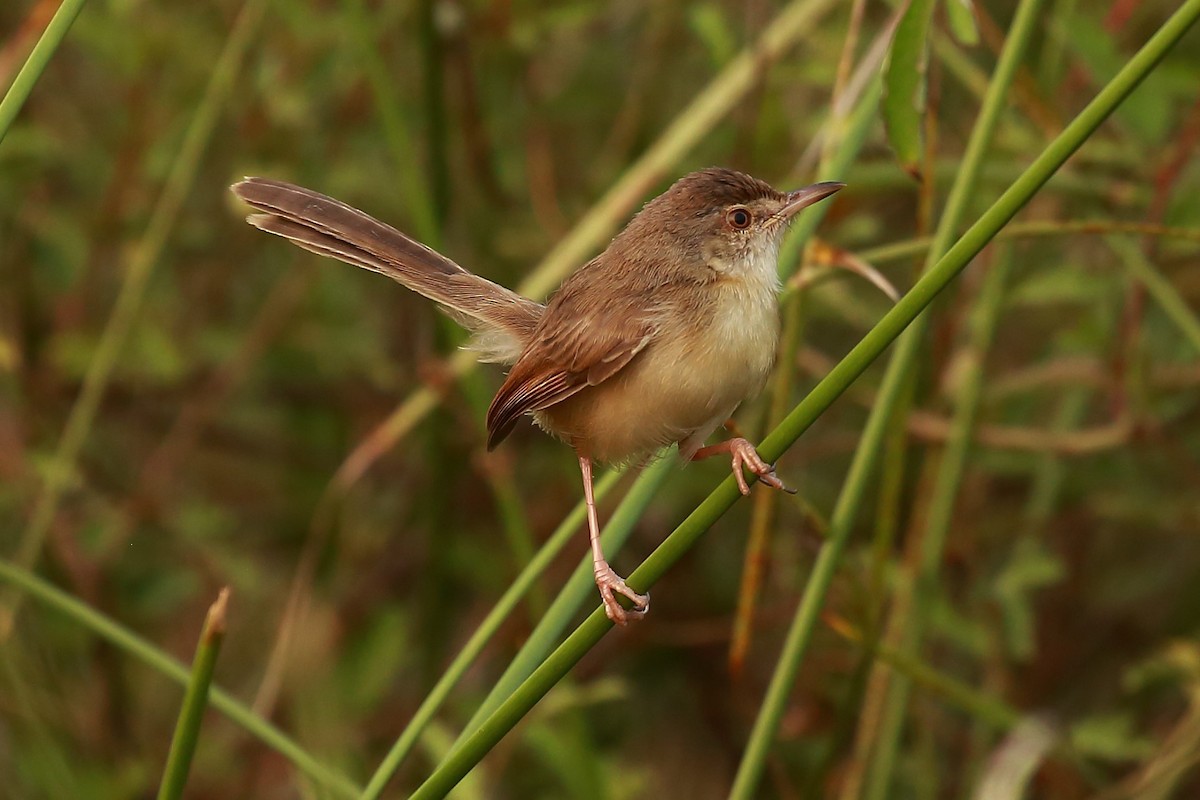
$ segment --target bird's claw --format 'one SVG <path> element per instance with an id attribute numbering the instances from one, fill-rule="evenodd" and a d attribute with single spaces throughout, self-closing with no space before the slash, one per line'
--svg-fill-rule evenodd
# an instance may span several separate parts
<path id="1" fill-rule="evenodd" d="M 759 481 L 768 486 L 795 495 L 796 490 L 789 488 L 777 477 L 774 467 L 763 460 L 753 445 L 747 439 L 739 438 L 730 441 L 730 450 L 732 461 L 732 470 L 738 484 L 740 492 L 745 496 L 750 495 L 750 489 L 743 472 L 743 466 L 756 475 Z"/>
<path id="2" fill-rule="evenodd" d="M 611 568 L 606 562 L 598 562 L 594 568 L 595 582 L 600 592 L 607 617 L 616 624 L 624 626 L 630 621 L 643 619 L 649 609 L 649 595 L 636 593 Z M 635 606 L 627 610 L 616 598 L 617 593 L 631 600 Z"/>

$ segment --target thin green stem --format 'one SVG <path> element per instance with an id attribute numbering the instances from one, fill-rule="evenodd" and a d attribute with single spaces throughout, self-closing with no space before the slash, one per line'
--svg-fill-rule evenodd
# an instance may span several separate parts
<path id="1" fill-rule="evenodd" d="M 593 565 L 590 557 L 585 557 L 496 684 L 465 726 L 456 744 L 456 748 L 525 680 L 552 649 L 571 619 L 587 601 L 595 596 Z M 601 533 L 604 553 L 611 555 L 619 551 L 632 533 L 634 527 L 668 476 L 678 468 L 671 458 L 663 458 L 646 469 L 618 506 Z"/>
<path id="2" fill-rule="evenodd" d="M 0 580 L 17 586 L 37 600 L 72 619 L 83 627 L 181 686 L 188 686 L 191 674 L 187 667 L 133 632 L 58 588 L 12 562 L 0 559 Z M 213 687 L 208 694 L 211 705 L 265 744 L 289 760 L 302 772 L 338 796 L 349 798 L 356 797 L 360 790 L 349 778 L 320 762 L 277 728 L 221 689 Z"/>
<path id="3" fill-rule="evenodd" d="M 1105 235 L 1117 234 L 1142 237 L 1147 236 L 1181 239 L 1200 243 L 1200 229 L 1195 228 L 1164 226 L 1151 223 L 1126 222 L 1111 220 L 1076 220 L 1072 221 L 1033 221 L 1012 223 L 996 236 L 997 241 L 1025 238 L 1062 236 L 1086 234 Z M 928 252 L 933 242 L 933 237 L 922 237 L 878 246 L 855 252 L 859 258 L 869 263 L 875 264 L 901 260 Z"/>
<path id="4" fill-rule="evenodd" d="M 889 425 L 894 418 L 907 376 L 913 372 L 921 349 L 924 325 L 919 319 L 902 336 L 885 376 L 883 387 L 871 413 L 832 518 L 830 535 L 822 550 L 797 612 L 734 782 L 731 798 L 747 798 L 754 794 L 786 703 L 787 693 L 798 671 L 838 561 L 849 537 L 868 482 L 875 469 Z M 1029 36 L 1039 0 L 1025 0 L 1019 8 L 977 122 L 967 146 L 959 176 L 952 188 L 927 256 L 925 277 L 906 295 L 880 325 L 934 277 L 945 258 L 935 266 L 933 262 L 945 252 L 966 211 L 967 200 L 972 191 L 1024 45 Z M 1010 213 L 996 225 L 997 232 L 1021 205 L 1014 204 Z M 989 212 L 1011 195 L 1011 188 Z M 1030 196 L 1041 183 L 1030 187 Z M 963 259 L 964 266 L 975 253 Z M 969 230 L 959 244 L 971 236 Z M 877 778 L 867 769 L 872 781 Z"/>
<path id="5" fill-rule="evenodd" d="M 198 740 L 200 728 L 207 705 L 216 662 L 225 631 L 225 616 L 230 589 L 223 588 L 207 613 L 193 662 L 192 671 L 171 743 L 157 800 L 176 800 L 182 796 Z"/>
<path id="6" fill-rule="evenodd" d="M 1200 353 L 1200 321 L 1174 286 L 1150 263 L 1142 249 L 1129 239 L 1108 237 L 1108 244 L 1122 259 L 1126 266 L 1135 278 L 1144 285 L 1151 296 L 1170 320 L 1196 350 Z"/>
<path id="7" fill-rule="evenodd" d="M 912 593 L 911 599 L 894 604 L 889 629 L 895 652 L 907 655 L 915 663 L 924 632 L 924 623 L 928 618 L 953 513 L 968 455 L 983 389 L 984 362 L 995 328 L 1011 261 L 1007 249 L 998 259 L 986 278 L 972 321 L 972 340 L 969 344 L 959 392 L 955 400 L 955 413 L 950 435 L 937 467 L 923 531 L 917 540 L 918 556 L 915 575 L 911 582 L 902 582 L 903 591 Z M 909 682 L 903 674 L 898 674 L 890 681 L 871 765 L 866 771 L 868 778 L 866 796 L 882 798 L 890 795 L 890 778 L 909 693 Z"/>
<path id="8" fill-rule="evenodd" d="M 385 142 L 392 155 L 395 182 L 410 217 L 411 232 L 419 240 L 436 250 L 440 246 L 441 230 L 435 205 L 430 199 L 429 181 L 424 178 L 422 166 L 407 120 L 414 116 L 398 100 L 394 81 L 373 34 L 378 28 L 372 24 L 362 0 L 342 0 L 349 14 L 357 44 L 353 50 L 358 56 L 365 76 L 371 87 Z"/>
<path id="9" fill-rule="evenodd" d="M 76 461 L 89 433 L 117 361 L 139 315 L 149 280 L 195 181 L 203 154 L 215 129 L 220 111 L 234 89 L 245 55 L 262 22 L 268 0 L 247 0 L 240 12 L 174 160 L 142 238 L 133 251 L 118 297 L 84 377 L 81 392 L 73 405 L 59 443 L 45 473 L 45 479 L 30 520 L 22 534 L 14 562 L 28 569 L 34 566 L 68 480 L 74 474 Z M 8 636 L 18 612 L 20 594 L 0 599 L 0 642 Z"/>
<path id="10" fill-rule="evenodd" d="M 1049 146 L 915 286 L 812 391 L 758 448 L 765 459 L 776 460 L 846 389 L 870 365 L 1021 208 L 1153 68 L 1200 15 L 1200 0 L 1188 0 Z M 503 702 L 479 728 L 434 771 L 411 798 L 419 800 L 444 796 L 613 626 L 598 608 Z M 626 581 L 638 592 L 649 588 L 683 556 L 740 495 L 731 475 L 703 501 Z"/>
<path id="11" fill-rule="evenodd" d="M 586 508 L 581 500 L 532 558 L 474 632 L 419 707 L 375 772 L 363 793 L 362 798 L 377 798 L 408 755 L 458 682 L 495 634 L 499 627 L 563 548 L 575 537 L 586 519 Z M 620 477 L 619 473 L 611 472 L 604 475 L 595 485 L 595 496 L 598 503 L 614 487 Z"/>
<path id="12" fill-rule="evenodd" d="M 64 0 L 40 37 L 22 68 L 0 101 L 0 143 L 3 140 L 51 59 L 85 4 L 86 0 Z"/>

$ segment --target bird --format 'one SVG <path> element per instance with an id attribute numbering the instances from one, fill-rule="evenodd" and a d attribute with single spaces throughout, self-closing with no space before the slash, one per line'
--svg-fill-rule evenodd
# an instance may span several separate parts
<path id="1" fill-rule="evenodd" d="M 592 475 L 593 464 L 640 465 L 674 445 L 684 462 L 725 455 L 743 496 L 750 492 L 744 469 L 768 487 L 789 491 L 752 444 L 739 436 L 706 446 L 706 441 L 743 401 L 760 392 L 774 365 L 780 329 L 778 255 L 784 233 L 800 211 L 844 188 L 842 182 L 828 181 L 785 192 L 738 170 L 714 166 L 687 174 L 643 206 L 601 252 L 568 277 L 543 305 L 467 270 L 450 259 L 358 209 L 309 189 L 270 178 L 248 177 L 230 187 L 234 194 L 253 209 L 246 222 L 310 251 L 386 276 L 436 303 L 473 335 L 469 345 L 482 361 L 511 365 L 486 414 L 487 449 L 495 449 L 527 414 L 545 432 L 574 448 L 582 478 L 594 577 L 608 618 L 619 626 L 645 617 L 650 596 L 633 591 L 610 565 L 601 549 Z"/>

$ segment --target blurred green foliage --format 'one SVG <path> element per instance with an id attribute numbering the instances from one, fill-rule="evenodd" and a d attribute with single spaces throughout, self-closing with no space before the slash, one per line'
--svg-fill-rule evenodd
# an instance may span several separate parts
<path id="1" fill-rule="evenodd" d="M 686 105 L 772 19 L 776 3 L 486 3 L 270 2 L 172 227 L 39 555 L 38 573 L 177 657 L 189 659 L 207 606 L 223 584 L 234 589 L 216 682 L 261 710 L 320 760 L 364 783 L 443 669 L 523 564 L 522 545 L 505 526 L 527 527 L 539 542 L 580 499 L 571 453 L 529 427 L 487 455 L 474 389 L 499 385 L 494 367 L 458 381 L 446 369 L 456 338 L 427 303 L 378 277 L 300 253 L 249 228 L 225 187 L 246 173 L 291 179 L 343 199 L 436 245 L 465 266 L 515 286 Z M 943 563 L 922 662 L 1021 711 L 1055 714 L 1085 764 L 1051 758 L 1033 781 L 1037 797 L 1114 796 L 1198 754 L 1177 744 L 1195 735 L 1200 679 L 1200 353 L 1102 235 L 1070 232 L 1021 240 L 987 367 L 980 415 Z M 92 0 L 0 146 L 0 558 L 15 554 L 124 277 L 242 5 Z M 648 621 L 610 636 L 476 772 L 462 797 L 724 797 L 819 539 L 804 504 L 828 516 L 882 372 L 877 366 L 781 460 L 779 471 L 804 497 L 780 504 L 751 652 L 736 679 L 725 667 L 749 515 L 744 503 L 658 587 Z M 157 785 L 181 699 L 178 688 L 73 622 L 28 599 L 0 653 L 0 797 L 146 797 Z M 937 304 L 916 385 L 901 501 L 879 586 L 870 584 L 872 509 L 865 509 L 774 749 L 762 796 L 836 796 L 854 769 L 852 736 L 875 721 L 862 710 L 869 653 L 846 629 L 872 636 L 902 571 L 942 445 L 985 253 L 970 275 Z M 1200 34 L 1194 31 L 1021 217 L 1190 226 L 1192 236 L 1131 239 L 1189 308 L 1200 309 L 1196 238 L 1200 208 Z M 972 215 L 982 210 L 1159 25 L 1176 4 L 1059 0 L 1048 10 L 995 142 Z M 711 164 L 733 165 L 785 187 L 812 177 L 806 151 L 827 115 L 851 7 L 841 3 L 783 60 L 761 66 L 761 84 L 669 176 Z M 990 73 L 1011 4 L 978 1 L 979 42 L 964 38 L 961 10 L 934 14 L 928 106 L 938 122 L 928 152 L 940 202 L 980 104 L 971 71 Z M 1001 737 L 918 681 L 909 709 L 894 797 L 966 797 Z M 880 123 L 818 236 L 851 253 L 929 233 L 916 213 L 918 188 L 895 160 Z M 208 717 L 186 797 L 320 797 L 278 754 L 224 718 Z M 583 534 L 539 583 L 540 596 L 508 621 L 392 784 L 411 789 L 445 751 L 585 551 Z M 887 300 L 858 279 L 838 277 L 807 290 L 793 393 L 798 398 L 887 310 Z M 437 388 L 438 408 L 368 469 L 338 503 L 323 502 L 336 470 L 412 390 Z M 634 564 L 726 474 L 704 463 L 670 476 L 615 565 Z M 0 5 L 0 86 L 8 84 L 56 4 L 21 0 Z M 858 55 L 886 28 L 890 6 L 867 3 Z M 1195 797 L 1200 777 L 1182 766 L 1164 796 Z M 901 289 L 911 284 L 913 261 L 878 264 Z M 739 415 L 750 432 L 764 413 L 761 400 Z M 515 491 L 517 521 L 500 504 Z M 297 573 L 303 603 L 288 606 Z"/>

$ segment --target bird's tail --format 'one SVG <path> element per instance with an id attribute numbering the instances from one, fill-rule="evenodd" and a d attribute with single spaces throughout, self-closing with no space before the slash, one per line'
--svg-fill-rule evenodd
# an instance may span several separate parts
<path id="1" fill-rule="evenodd" d="M 474 333 L 483 360 L 513 363 L 524 349 L 544 310 L 542 305 L 472 273 L 447 258 L 372 217 L 337 200 L 299 186 L 265 178 L 250 177 L 230 187 L 238 197 L 260 212 L 246 217 L 250 225 L 290 240 L 302 248 L 387 276 L 442 306 L 449 314 Z"/>

